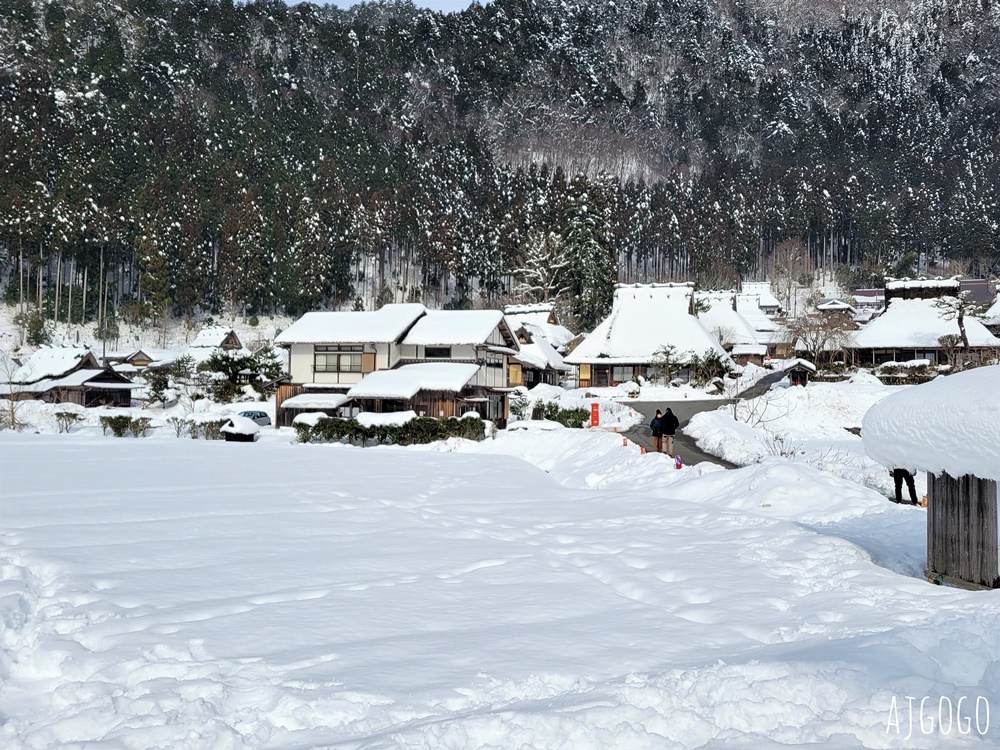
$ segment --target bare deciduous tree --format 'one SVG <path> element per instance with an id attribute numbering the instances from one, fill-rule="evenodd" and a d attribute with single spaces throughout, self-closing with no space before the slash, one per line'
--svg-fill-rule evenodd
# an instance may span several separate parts
<path id="1" fill-rule="evenodd" d="M 850 339 L 850 334 L 854 329 L 853 324 L 847 316 L 836 314 L 830 315 L 815 311 L 787 321 L 786 327 L 793 342 L 793 348 L 806 353 L 816 362 L 825 354 L 829 356 L 841 352 Z"/>

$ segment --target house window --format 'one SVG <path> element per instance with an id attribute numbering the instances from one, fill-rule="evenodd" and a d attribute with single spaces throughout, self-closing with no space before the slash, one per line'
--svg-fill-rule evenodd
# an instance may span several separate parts
<path id="1" fill-rule="evenodd" d="M 435 347 L 429 346 L 425 348 L 425 359 L 451 359 L 451 347 Z"/>
<path id="2" fill-rule="evenodd" d="M 509 371 L 508 376 L 509 386 L 519 386 L 524 384 L 522 365 L 511 363 L 509 367 Z"/>
<path id="3" fill-rule="evenodd" d="M 634 376 L 634 366 L 614 366 L 613 368 L 612 379 L 615 384 L 633 380 Z"/>
<path id="4" fill-rule="evenodd" d="M 362 362 L 362 346 L 315 346 L 314 372 L 361 372 Z"/>

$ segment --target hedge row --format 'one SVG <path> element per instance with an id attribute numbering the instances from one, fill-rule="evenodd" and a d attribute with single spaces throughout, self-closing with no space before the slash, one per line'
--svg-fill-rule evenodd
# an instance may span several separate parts
<path id="1" fill-rule="evenodd" d="M 331 417 L 325 417 L 318 420 L 314 426 L 299 423 L 294 425 L 300 443 L 316 443 L 345 442 L 359 446 L 387 444 L 396 445 L 425 444 L 453 437 L 458 437 L 479 441 L 485 438 L 485 425 L 482 419 L 472 417 L 439 419 L 428 417 L 418 417 L 400 425 L 385 425 L 365 427 L 356 420 Z"/>
<path id="2" fill-rule="evenodd" d="M 124 437 L 127 432 L 131 432 L 133 437 L 144 437 L 148 435 L 152 419 L 145 417 L 134 418 L 129 415 L 116 415 L 114 416 L 103 416 L 99 418 L 103 433 L 106 435 L 109 428 L 115 437 Z M 62 420 L 64 412 L 56 416 Z M 69 428 L 67 423 L 67 433 Z"/>
<path id="3" fill-rule="evenodd" d="M 532 411 L 531 418 L 537 420 L 543 419 L 558 422 L 569 428 L 582 428 L 584 424 L 590 417 L 590 412 L 584 408 L 564 409 L 555 402 L 540 402 L 535 405 Z"/>

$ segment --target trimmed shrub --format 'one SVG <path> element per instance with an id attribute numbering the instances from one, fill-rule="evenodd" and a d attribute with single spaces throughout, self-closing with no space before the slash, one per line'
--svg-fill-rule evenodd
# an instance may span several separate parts
<path id="1" fill-rule="evenodd" d="M 297 436 L 296 440 L 300 443 L 310 443 L 313 439 L 313 427 L 308 424 L 298 423 L 293 425 Z"/>
<path id="2" fill-rule="evenodd" d="M 112 433 L 115 437 L 123 437 L 130 427 L 132 420 L 131 415 L 117 415 L 113 416 L 104 416 L 100 417 L 100 422 L 104 435 L 110 429 Z"/>
<path id="3" fill-rule="evenodd" d="M 129 426 L 133 437 L 147 437 L 152 419 L 145 417 L 140 417 L 138 418 L 132 419 Z"/>
<path id="4" fill-rule="evenodd" d="M 226 419 L 221 419 L 219 420 L 213 420 L 204 422 L 202 425 L 204 436 L 206 440 L 218 440 L 223 439 L 223 435 L 221 432 L 221 428 L 230 420 Z"/>
<path id="5" fill-rule="evenodd" d="M 586 409 L 578 408 L 573 409 L 559 409 L 554 419 L 568 428 L 583 428 L 584 424 L 589 420 L 590 414 Z"/>

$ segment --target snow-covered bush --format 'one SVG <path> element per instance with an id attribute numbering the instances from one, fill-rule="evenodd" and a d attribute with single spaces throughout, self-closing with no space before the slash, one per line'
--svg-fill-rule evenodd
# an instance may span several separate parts
<path id="1" fill-rule="evenodd" d="M 130 414 L 118 414 L 107 416 L 101 416 L 99 420 L 104 434 L 106 435 L 109 429 L 115 437 L 123 437 L 130 427 L 132 419 Z"/>

